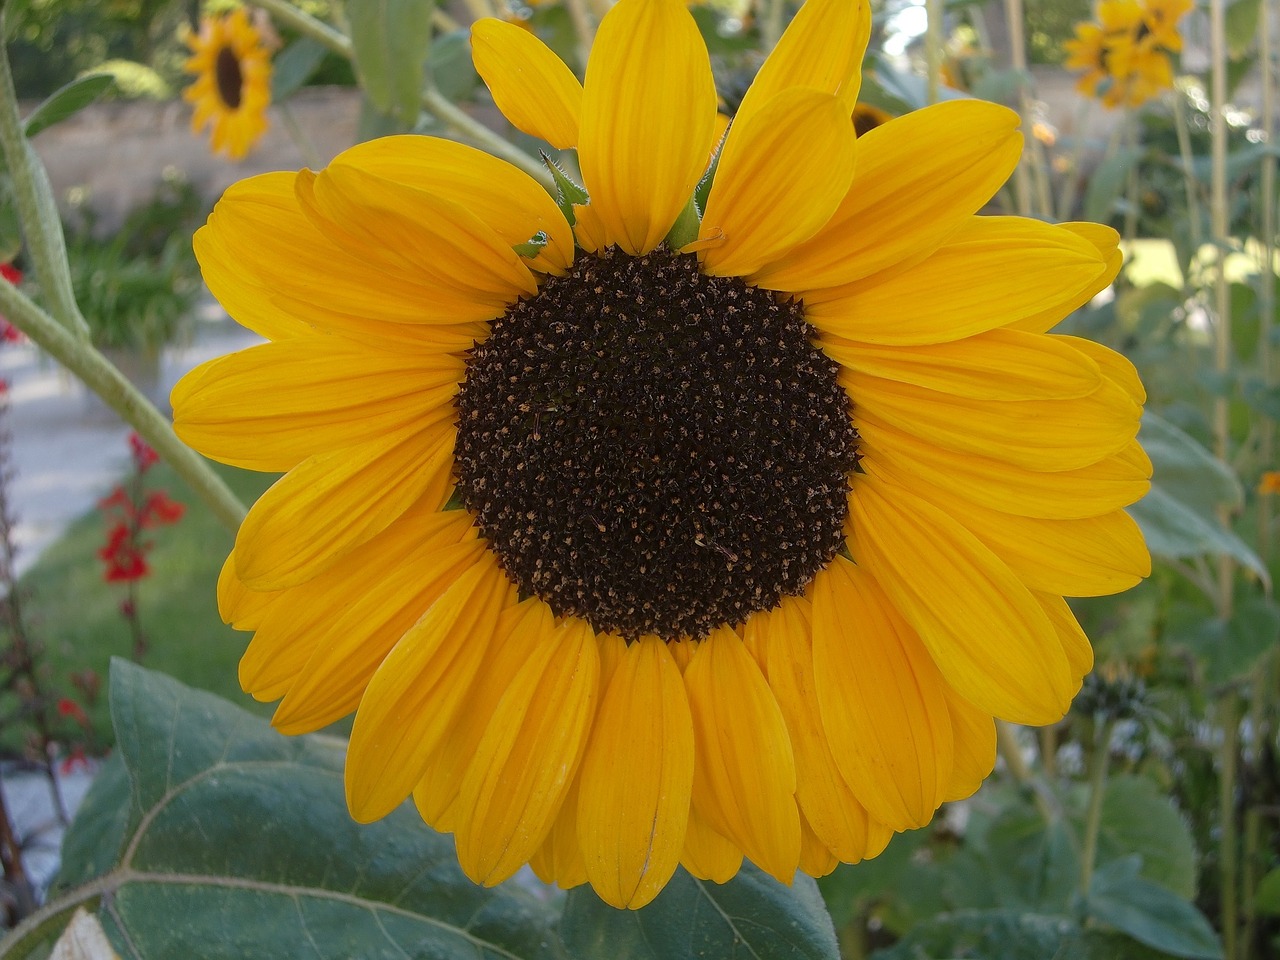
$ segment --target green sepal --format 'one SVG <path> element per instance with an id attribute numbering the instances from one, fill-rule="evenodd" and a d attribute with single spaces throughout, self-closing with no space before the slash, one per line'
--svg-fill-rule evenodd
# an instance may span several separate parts
<path id="1" fill-rule="evenodd" d="M 519 256 L 530 259 L 534 258 L 547 246 L 549 238 L 545 231 L 540 231 L 527 242 L 515 245 L 513 249 Z"/>
<path id="2" fill-rule="evenodd" d="M 697 239 L 701 221 L 699 210 L 692 195 L 679 215 L 665 239 L 666 244 L 671 250 L 676 251 Z"/>
<path id="3" fill-rule="evenodd" d="M 693 199 L 697 206 L 699 215 L 705 210 L 708 198 L 713 184 L 722 150 L 732 126 L 732 120 L 730 126 L 720 140 L 712 157 L 707 169 L 698 183 L 694 190 Z"/>
<path id="4" fill-rule="evenodd" d="M 541 158 L 551 174 L 557 190 L 556 203 L 571 227 L 576 223 L 576 217 L 573 211 L 573 205 L 584 205 L 590 203 L 590 196 L 584 187 L 575 181 L 545 152 L 540 152 Z"/>

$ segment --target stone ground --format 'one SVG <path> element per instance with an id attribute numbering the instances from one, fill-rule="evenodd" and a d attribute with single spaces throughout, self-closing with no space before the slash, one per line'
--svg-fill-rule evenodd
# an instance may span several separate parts
<path id="1" fill-rule="evenodd" d="M 8 384 L 9 406 L 6 425 L 11 436 L 10 465 L 15 475 L 9 486 L 10 505 L 17 520 L 18 572 L 25 571 L 73 520 L 91 510 L 129 466 L 128 428 L 81 385 L 29 344 L 0 344 L 0 378 Z M 32 773 L 15 766 L 0 766 L 0 787 L 19 840 L 23 842 L 26 866 L 35 885 L 43 891 L 56 870 L 63 828 L 56 814 L 49 783 L 42 773 Z M 255 343 L 258 338 L 232 323 L 214 302 L 201 306 L 191 343 L 165 350 L 161 360 L 161 397 L 166 397 L 173 384 L 197 363 Z M 58 786 L 68 813 L 74 813 L 92 780 L 93 766 L 58 775 Z"/>

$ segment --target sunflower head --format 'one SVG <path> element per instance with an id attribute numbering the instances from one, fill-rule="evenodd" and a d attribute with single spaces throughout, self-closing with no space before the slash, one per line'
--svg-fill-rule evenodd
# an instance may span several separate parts
<path id="1" fill-rule="evenodd" d="M 198 32 L 187 32 L 185 39 L 192 53 L 185 64 L 185 70 L 196 78 L 184 92 L 184 99 L 193 104 L 192 131 L 198 134 L 209 126 L 212 150 L 236 160 L 243 158 L 267 129 L 266 111 L 270 102 L 271 48 L 267 29 L 253 22 L 243 7 L 226 14 L 202 17 Z"/>
<path id="2" fill-rule="evenodd" d="M 1068 55 L 1065 67 L 1085 71 L 1077 81 L 1077 89 L 1112 108 L 1140 106 L 1173 86 L 1173 69 L 1167 51 L 1179 49 L 1181 41 L 1175 25 L 1189 0 L 1148 0 L 1144 4 L 1133 0 L 1103 0 L 1098 7 L 1098 23 L 1076 24 L 1076 37 L 1065 44 Z"/>
<path id="3" fill-rule="evenodd" d="M 1135 440 L 1144 393 L 1134 369 L 1114 351 L 1049 329 L 1111 282 L 1120 267 L 1117 234 L 1106 227 L 976 215 L 1015 169 L 1022 148 L 1016 113 L 978 100 L 949 100 L 857 133 L 853 120 L 870 20 L 867 2 L 807 0 L 754 80 L 724 137 L 708 53 L 683 0 L 620 0 L 602 21 L 583 82 L 529 31 L 492 19 L 473 26 L 474 64 L 512 124 L 560 149 L 576 148 L 583 181 L 556 200 L 521 170 L 456 142 L 408 135 L 356 145 L 320 172 L 270 173 L 232 186 L 194 242 L 208 284 L 233 317 L 271 341 L 196 369 L 174 391 L 176 430 L 199 451 L 234 465 L 286 473 L 249 512 L 218 584 L 223 617 L 253 634 L 239 676 L 255 698 L 280 701 L 273 723 L 286 734 L 310 731 L 356 711 L 346 769 L 348 807 L 362 822 L 383 816 L 411 796 L 427 823 L 454 834 L 462 868 L 479 883 L 498 883 L 528 862 L 543 879 L 568 887 L 588 882 L 612 905 L 642 907 L 682 864 L 698 877 L 724 881 L 748 858 L 782 881 L 879 854 L 894 832 L 926 824 L 942 802 L 972 794 L 995 763 L 995 717 L 1035 724 L 1061 719 L 1093 657 L 1064 597 L 1122 591 L 1150 571 L 1142 536 L 1122 508 L 1145 493 L 1151 466 Z"/>

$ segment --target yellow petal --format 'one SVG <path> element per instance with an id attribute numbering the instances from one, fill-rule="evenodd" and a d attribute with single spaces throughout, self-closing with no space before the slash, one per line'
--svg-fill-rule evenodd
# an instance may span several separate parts
<path id="1" fill-rule="evenodd" d="M 1060 596 L 1035 592 L 1033 594 L 1044 610 L 1055 630 L 1070 665 L 1071 672 L 1077 683 L 1093 668 L 1094 656 L 1091 644 L 1066 601 Z"/>
<path id="2" fill-rule="evenodd" d="M 920 495 L 956 519 L 1006 563 L 1025 585 L 1033 589 L 1070 596 L 1103 596 L 1129 589 L 1151 573 L 1150 557 L 1140 530 L 1129 515 L 1120 509 L 1100 516 L 1069 520 L 1042 519 L 1019 516 L 981 506 L 957 493 L 955 485 L 935 486 L 871 460 L 863 460 L 865 472 Z"/>
<path id="3" fill-rule="evenodd" d="M 276 591 L 264 592 L 253 591 L 246 588 L 235 573 L 235 555 L 232 549 L 221 569 L 217 584 L 217 600 L 220 615 L 224 622 L 239 630 L 254 630 L 274 600 L 282 594 Z"/>
<path id="4" fill-rule="evenodd" d="M 559 150 L 577 147 L 583 95 L 583 88 L 566 64 L 528 30 L 493 18 L 475 21 L 471 30 L 472 55 L 475 68 L 488 87 L 498 108 L 517 129 L 546 141 Z"/>
<path id="5" fill-rule="evenodd" d="M 652 900 L 673 875 L 684 845 L 694 768 L 694 739 L 688 701 L 679 671 L 662 641 L 647 636 L 627 646 L 602 697 L 580 772 L 578 830 L 587 874 L 596 893 L 613 907 L 637 909 Z"/>
<path id="6" fill-rule="evenodd" d="M 927 823 L 943 799 L 953 765 L 953 739 L 942 677 L 923 644 L 866 570 L 839 557 L 813 580 L 813 668 L 817 702 L 835 761 L 844 779 L 872 817 L 895 829 L 910 829 Z"/>
<path id="7" fill-rule="evenodd" d="M 887 271 L 844 286 L 805 294 L 806 316 L 820 331 L 855 341 L 904 345 L 952 342 L 1006 325 L 1039 309 L 1046 299 L 1067 296 L 1087 285 L 1106 268 L 1095 249 L 1072 233 L 1052 225 L 1015 217 L 973 217 L 929 257 L 911 266 Z"/>
<path id="8" fill-rule="evenodd" d="M 865 564 L 902 616 L 915 628 L 947 681 L 965 698 L 991 715 L 1020 723 L 1045 724 L 1062 719 L 1076 690 L 1066 657 L 1045 612 L 1008 567 L 958 522 L 933 505 L 901 488 L 891 487 L 869 477 L 858 476 L 850 500 L 850 518 L 854 533 L 854 552 L 859 564 Z M 821 683 L 821 668 L 814 666 Z"/>
<path id="9" fill-rule="evenodd" d="M 435 500 L 434 507 L 443 505 L 451 480 L 455 427 L 447 420 L 410 433 L 402 431 L 338 451 L 313 456 L 281 478 L 253 505 L 241 526 L 236 540 L 237 574 L 250 589 L 279 589 L 300 584 L 320 574 L 394 522 L 412 504 L 423 499 Z"/>
<path id="10" fill-rule="evenodd" d="M 826 337 L 819 340 L 823 351 L 847 368 L 882 378 L 976 399 L 1011 400 L 1075 398 L 1097 390 L 1102 376 L 1097 364 L 1080 351 L 1049 337 L 997 329 L 949 343 L 908 346 L 887 346 Z"/>
<path id="11" fill-rule="evenodd" d="M 802 872 L 812 877 L 823 877 L 831 873 L 840 861 L 816 834 L 801 815 L 801 847 L 799 867 Z"/>
<path id="12" fill-rule="evenodd" d="M 367 339 L 370 335 L 394 339 L 428 336 L 445 351 L 465 349 L 483 328 L 463 321 L 489 318 L 458 316 L 455 304 L 435 305 L 435 292 L 419 278 L 393 276 L 375 267 L 335 269 L 336 264 L 349 264 L 351 256 L 305 217 L 296 196 L 296 173 L 276 173 L 254 177 L 231 186 L 216 205 L 207 225 L 197 231 L 192 242 L 205 280 L 213 294 L 237 322 L 273 340 L 313 333 L 312 327 Z M 433 330 L 421 329 L 433 316 L 439 325 Z"/>
<path id="13" fill-rule="evenodd" d="M 281 472 L 291 469 L 311 455 L 339 450 L 408 427 L 456 417 L 452 401 L 465 372 L 463 360 L 455 355 L 410 351 L 382 351 L 340 337 L 308 336 L 257 346 L 207 362 L 182 379 L 173 391 L 174 427 L 183 441 L 213 459 L 254 470 Z"/>
<path id="14" fill-rule="evenodd" d="M 529 860 L 550 831 L 576 771 L 590 727 L 598 697 L 599 659 L 593 632 L 585 621 L 571 618 L 527 650 L 527 662 L 513 680 L 493 714 L 461 786 L 455 841 L 460 865 L 472 880 L 489 887 L 507 878 Z"/>
<path id="15" fill-rule="evenodd" d="M 1053 339 L 1067 344 L 1089 357 L 1097 364 L 1104 374 L 1121 386 L 1136 403 L 1145 403 L 1147 396 L 1138 371 L 1130 360 L 1116 351 L 1101 344 L 1082 338 L 1067 336 L 1054 336 Z"/>
<path id="16" fill-rule="evenodd" d="M 870 7 L 866 0 L 808 0 L 800 8 L 754 78 L 735 115 L 737 123 L 743 123 L 763 109 L 774 96 L 789 88 L 804 88 L 828 94 L 839 94 L 846 118 L 852 113 L 861 80 L 861 63 L 870 35 Z"/>
<path id="17" fill-rule="evenodd" d="M 846 371 L 838 377 L 853 398 L 856 419 L 890 427 L 919 439 L 957 452 L 991 458 L 1031 470 L 1048 471 L 1074 470 L 1093 464 L 1124 449 L 1136 435 L 1141 408 L 1107 378 L 1097 390 L 1084 397 L 1061 400 L 995 401 L 975 400 Z"/>
<path id="18" fill-rule="evenodd" d="M 532 177 L 506 162 L 473 147 L 450 140 L 413 135 L 382 137 L 353 147 L 335 157 L 330 167 L 349 166 L 437 197 L 466 208 L 511 247 L 526 243 L 539 232 L 546 233 L 548 242 L 536 258 L 524 260 L 535 268 L 560 272 L 573 261 L 573 239 L 571 229 L 549 193 Z M 538 44 L 527 32 L 496 21 L 482 21 L 510 29 Z"/>
<path id="19" fill-rule="evenodd" d="M 481 561 L 484 543 L 475 539 L 469 515 L 462 511 L 439 513 L 423 510 L 400 519 L 381 535 L 353 552 L 345 563 L 292 590 L 285 616 L 273 617 L 267 626 L 313 643 L 314 649 L 275 714 L 272 726 L 289 735 L 314 731 L 355 711 L 371 677 L 397 642 L 461 574 Z"/>
<path id="20" fill-rule="evenodd" d="M 857 146 L 857 165 L 852 182 L 839 207 L 822 230 L 752 276 L 753 283 L 773 289 L 800 292 L 851 283 L 911 258 L 926 257 L 992 197 L 1016 167 L 1021 151 L 1018 114 L 1006 108 L 976 100 L 954 100 L 930 106 L 889 121 L 861 136 Z"/>
<path id="21" fill-rule="evenodd" d="M 486 308 L 488 316 L 498 316 L 519 296 L 537 293 L 538 285 L 520 256 L 501 237 L 464 206 L 431 193 L 379 177 L 352 165 L 334 164 L 313 178 L 312 193 L 298 192 L 306 213 L 324 218 L 324 230 L 337 229 L 354 240 L 359 252 L 372 257 L 375 251 L 388 269 L 402 267 L 429 283 L 437 295 Z M 298 184 L 310 180 L 309 170 L 298 174 Z M 314 198 L 314 208 L 307 207 L 307 198 Z"/>
<path id="22" fill-rule="evenodd" d="M 743 857 L 742 852 L 733 843 L 710 827 L 695 809 L 690 809 L 689 818 L 681 864 L 686 870 L 696 878 L 717 883 L 726 883 L 736 875 L 740 868 Z"/>
<path id="23" fill-rule="evenodd" d="M 454 808 L 462 783 L 492 716 L 526 660 L 529 649 L 555 630 L 554 619 L 549 607 L 538 598 L 529 598 L 503 612 L 499 618 L 483 668 L 466 695 L 448 735 L 432 751 L 413 794 L 415 803 L 424 821 L 438 831 L 451 832 L 456 826 L 457 812 Z"/>
<path id="24" fill-rule="evenodd" d="M 693 790 L 694 805 L 710 826 L 740 848 L 754 863 L 782 882 L 789 882 L 797 869 L 800 847 L 799 815 L 795 800 L 796 779 L 793 753 L 782 714 L 766 682 L 737 635 L 729 628 L 719 628 L 700 644 L 684 675 L 692 715 L 697 753 Z"/>
<path id="25" fill-rule="evenodd" d="M 966 498 L 989 508 L 1022 515 L 1050 519 L 1077 519 L 1107 513 L 1135 502 L 1147 493 L 1152 467 L 1135 439 L 1117 453 L 1090 465 L 1071 470 L 1051 472 L 1016 465 L 1001 459 L 954 451 L 920 439 L 910 433 L 864 417 L 859 419 L 860 449 L 868 460 L 887 464 L 900 473 L 917 477 L 935 486 L 957 486 Z"/>
<path id="26" fill-rule="evenodd" d="M 705 272 L 722 276 L 746 275 L 810 237 L 827 221 L 845 195 L 853 175 L 855 135 L 846 110 L 836 96 L 798 87 L 781 91 L 748 119 L 737 118 L 725 143 L 699 231 L 700 257 Z"/>
<path id="27" fill-rule="evenodd" d="M 1123 254 L 1119 249 L 1119 234 L 1112 228 L 1092 223 L 1063 223 L 1061 227 L 1075 233 L 1095 246 L 1106 264 L 1106 269 L 1086 287 L 1067 297 L 1046 305 L 1043 309 L 1010 324 L 1011 328 L 1034 333 L 1044 333 L 1051 329 L 1072 312 L 1082 306 L 1114 282 L 1123 264 Z"/>
<path id="28" fill-rule="evenodd" d="M 706 165 L 715 124 L 716 94 L 705 44 L 683 0 L 621 0 L 602 20 L 587 66 L 578 149 L 581 170 L 608 244 L 615 243 L 634 256 L 648 252 L 661 242 L 688 201 Z"/>
<path id="29" fill-rule="evenodd" d="M 598 253 L 602 251 L 608 246 L 606 230 L 601 220 L 598 209 L 593 205 L 574 206 L 575 219 L 574 232 L 578 245 L 590 253 Z"/>
<path id="30" fill-rule="evenodd" d="M 996 731 L 993 718 L 966 701 L 947 684 L 944 689 L 950 713 L 952 730 L 954 735 L 954 762 L 950 779 L 943 799 L 948 802 L 967 798 L 975 793 L 994 768 L 997 751 Z"/>
<path id="31" fill-rule="evenodd" d="M 561 806 L 560 811 L 547 837 L 531 859 L 530 864 L 536 875 L 545 882 L 567 889 L 586 883 L 588 879 L 580 845 L 577 836 L 578 780 L 575 776 Z"/>
<path id="32" fill-rule="evenodd" d="M 807 825 L 842 862 L 856 863 L 866 855 L 868 840 L 868 813 L 843 779 L 832 753 L 832 746 L 823 725 L 815 686 L 810 602 L 804 599 L 784 597 L 777 608 L 766 615 L 758 615 L 748 622 L 762 621 L 762 640 L 767 667 L 766 676 L 783 715 L 795 755 L 797 774 L 796 796 Z"/>
<path id="33" fill-rule="evenodd" d="M 354 721 L 345 767 L 346 798 L 352 817 L 363 824 L 384 817 L 409 796 L 435 746 L 447 735 L 455 713 L 483 662 L 501 610 L 515 602 L 515 592 L 491 553 L 486 552 L 472 569 L 463 574 L 396 645 L 371 680 Z"/>

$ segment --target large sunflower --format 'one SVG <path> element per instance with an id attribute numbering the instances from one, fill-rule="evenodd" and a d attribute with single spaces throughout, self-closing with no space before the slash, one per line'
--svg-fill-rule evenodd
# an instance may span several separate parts
<path id="1" fill-rule="evenodd" d="M 498 104 L 517 127 L 577 154 L 590 201 L 564 213 L 534 180 L 500 160 L 450 141 L 406 135 L 355 146 L 321 172 L 271 173 L 232 186 L 194 241 L 209 285 L 234 318 L 272 341 L 200 367 L 174 390 L 176 428 L 192 446 L 225 463 L 285 474 L 248 513 L 218 587 L 224 618 L 255 633 L 240 667 L 245 690 L 279 704 L 273 723 L 287 734 L 314 730 L 356 710 L 346 769 L 348 806 L 361 822 L 382 817 L 411 795 L 428 824 L 452 833 L 466 874 L 491 885 L 526 864 L 563 887 L 588 882 L 610 904 L 637 908 L 655 897 L 680 862 L 699 877 L 725 881 L 746 857 L 782 881 L 878 854 L 893 832 L 924 825 L 942 802 L 972 794 L 995 762 L 994 717 L 1039 725 L 1061 719 L 1093 659 L 1063 597 L 1123 591 L 1149 572 L 1148 551 L 1124 508 L 1147 490 L 1150 465 L 1135 439 L 1144 391 L 1131 365 L 1108 348 L 1046 331 L 1114 279 L 1120 263 L 1116 233 L 1105 227 L 975 215 L 1012 172 L 1022 147 L 1014 112 L 982 101 L 949 101 L 886 122 L 856 141 L 851 120 L 870 23 L 866 2 L 808 0 L 760 71 L 720 149 L 699 222 L 691 202 L 715 149 L 716 95 L 706 49 L 682 0 L 621 0 L 602 22 L 583 85 L 528 31 L 490 19 L 473 27 L 474 60 Z"/>
<path id="2" fill-rule="evenodd" d="M 262 31 L 251 22 L 245 8 L 238 8 L 227 14 L 201 18 L 199 33 L 188 32 L 185 39 L 193 54 L 185 63 L 186 71 L 195 75 L 195 80 L 183 93 L 184 98 L 193 104 L 192 131 L 199 135 L 206 126 L 211 127 L 211 144 L 213 151 L 237 160 L 244 157 L 268 127 L 266 112 L 270 102 L 271 65 L 270 50 Z"/>

